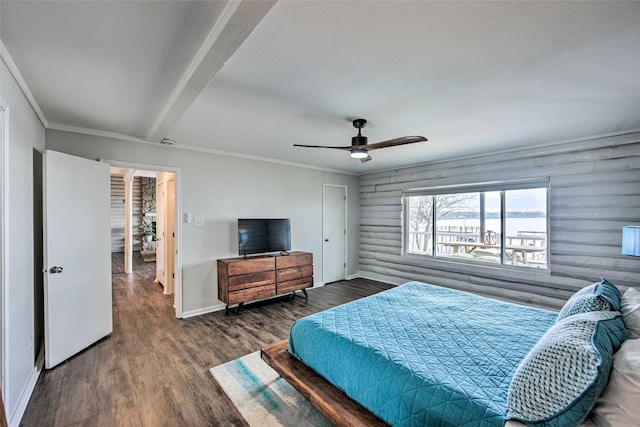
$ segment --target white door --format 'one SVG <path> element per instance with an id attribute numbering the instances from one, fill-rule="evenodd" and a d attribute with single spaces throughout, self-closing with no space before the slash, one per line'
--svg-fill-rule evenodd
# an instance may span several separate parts
<path id="1" fill-rule="evenodd" d="M 175 180 L 173 179 L 168 180 L 166 185 L 165 224 L 165 237 L 164 241 L 165 255 L 165 273 L 164 294 L 171 295 L 174 293 L 174 283 L 175 273 L 174 269 L 175 261 Z"/>
<path id="2" fill-rule="evenodd" d="M 166 207 L 165 184 L 163 174 L 158 174 L 156 188 L 156 280 L 164 286 L 165 286 L 165 242 L 164 238 L 165 232 L 165 223 Z"/>
<path id="3" fill-rule="evenodd" d="M 346 275 L 346 202 L 347 188 L 343 186 L 324 185 L 323 190 L 323 280 L 325 284 L 336 281 L 345 279 Z"/>
<path id="4" fill-rule="evenodd" d="M 44 250 L 45 346 L 45 368 L 52 368 L 112 332 L 111 256 L 110 247 L 110 165 L 53 151 L 45 150 L 43 163 L 44 223 Z"/>

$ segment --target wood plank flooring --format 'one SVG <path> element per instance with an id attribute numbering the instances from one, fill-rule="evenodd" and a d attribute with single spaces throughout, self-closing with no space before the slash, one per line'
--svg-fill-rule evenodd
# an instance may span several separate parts
<path id="1" fill-rule="evenodd" d="M 134 256 L 134 274 L 127 275 L 122 272 L 122 254 L 115 254 L 113 261 L 113 311 L 114 333 L 57 367 L 41 374 L 22 420 L 21 426 L 242 426 L 246 423 L 208 371 L 212 367 L 255 351 L 266 345 L 287 338 L 291 323 L 299 318 L 343 303 L 388 289 L 390 285 L 364 279 L 338 282 L 308 291 L 309 299 L 287 299 L 244 307 L 239 316 L 227 315 L 223 311 L 186 319 L 176 319 L 172 296 L 163 295 L 161 287 L 152 281 L 155 275 L 155 263 L 145 263 L 137 252 Z"/>

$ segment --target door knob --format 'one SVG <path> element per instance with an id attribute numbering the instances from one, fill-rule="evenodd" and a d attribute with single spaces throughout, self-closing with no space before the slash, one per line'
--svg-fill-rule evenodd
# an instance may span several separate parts
<path id="1" fill-rule="evenodd" d="M 55 267 L 50 268 L 49 272 L 53 274 L 60 273 L 63 271 L 63 268 L 58 266 L 53 266 Z"/>

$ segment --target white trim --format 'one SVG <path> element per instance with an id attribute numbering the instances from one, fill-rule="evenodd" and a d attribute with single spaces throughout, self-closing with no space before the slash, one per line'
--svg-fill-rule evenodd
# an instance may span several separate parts
<path id="1" fill-rule="evenodd" d="M 175 215 L 174 219 L 176 238 L 176 254 L 174 262 L 174 271 L 175 275 L 174 288 L 174 300 L 175 314 L 176 318 L 184 318 L 183 307 L 183 290 L 182 275 L 183 265 L 182 254 L 183 250 L 182 237 L 182 191 L 182 183 L 181 168 L 167 166 L 148 164 L 136 163 L 124 161 L 107 159 L 100 159 L 101 162 L 107 163 L 113 166 L 131 169 L 139 169 L 151 171 L 175 173 Z"/>
<path id="2" fill-rule="evenodd" d="M 357 277 L 365 279 L 377 281 L 396 286 L 409 282 L 410 280 L 401 279 L 397 278 L 393 279 L 388 276 L 376 273 L 369 272 L 365 273 L 360 271 L 357 276 Z"/>
<path id="3" fill-rule="evenodd" d="M 348 186 L 340 184 L 329 184 L 323 183 L 322 215 L 322 277 L 323 283 L 326 283 L 325 268 L 325 247 L 324 243 L 325 209 L 326 205 L 325 201 L 326 197 L 326 187 L 340 188 L 344 189 L 344 245 L 343 276 L 341 280 L 345 280 L 348 269 L 348 196 Z"/>
<path id="4" fill-rule="evenodd" d="M 590 136 L 572 139 L 531 145 L 526 147 L 519 147 L 493 151 L 489 151 L 486 153 L 447 158 L 440 160 L 430 162 L 428 161 L 406 165 L 371 171 L 362 172 L 357 174 L 359 176 L 384 172 L 401 170 L 428 165 L 436 165 L 446 163 L 473 159 L 521 152 L 536 149 L 561 147 L 566 144 L 594 141 L 601 139 L 606 139 L 614 137 L 624 137 L 629 136 L 628 141 L 623 143 L 632 143 L 636 142 L 640 132 L 640 128 L 633 129 Z"/>
<path id="5" fill-rule="evenodd" d="M 44 114 L 40 108 L 35 98 L 23 77 L 5 45 L 0 38 L 0 56 L 6 65 L 10 73 L 13 77 L 19 87 L 44 128 L 47 128 L 48 122 Z"/>
<path id="6" fill-rule="evenodd" d="M 351 280 L 361 277 L 358 273 L 346 276 L 345 280 Z"/>
<path id="7" fill-rule="evenodd" d="M 357 176 L 358 174 L 352 172 L 335 169 L 320 167 L 311 165 L 288 161 L 269 158 L 247 154 L 231 152 L 223 150 L 216 149 L 183 144 L 176 146 L 174 144 L 173 148 L 180 148 L 200 152 L 244 159 L 272 163 L 289 166 L 298 167 L 306 169 L 343 174 L 348 175 Z"/>
<path id="8" fill-rule="evenodd" d="M 13 412 L 8 417 L 8 425 L 11 427 L 18 427 L 21 421 L 30 399 L 36 386 L 39 377 L 42 371 L 44 363 L 44 352 L 41 350 L 37 358 L 35 366 L 21 393 L 17 404 Z"/>
<path id="9" fill-rule="evenodd" d="M 225 306 L 226 305 L 222 304 L 220 305 L 216 305 L 202 308 L 185 312 L 182 313 L 182 317 L 183 319 L 202 315 L 223 310 L 225 310 Z"/>
<path id="10" fill-rule="evenodd" d="M 81 134 L 103 137 L 141 143 L 152 144 L 152 143 L 143 139 L 129 135 L 115 132 L 93 129 L 70 125 L 55 123 L 50 123 L 47 128 L 48 129 Z M 153 144 L 157 146 L 161 144 Z"/>
<path id="11" fill-rule="evenodd" d="M 140 138 L 114 132 L 104 131 L 74 126 L 58 124 L 53 123 L 49 125 L 48 129 L 80 134 L 96 136 L 126 141 L 148 144 L 165 149 L 178 149 L 230 157 L 276 164 L 326 172 L 336 173 L 353 176 L 358 176 L 357 173 L 336 169 L 321 167 L 300 163 L 259 156 L 234 152 L 212 148 L 179 143 L 175 145 L 165 145 L 148 141 Z"/>
<path id="12" fill-rule="evenodd" d="M 158 130 L 174 105 L 185 89 L 187 85 L 203 62 L 209 52 L 232 17 L 239 7 L 241 3 L 240 1 L 231 1 L 227 3 L 220 17 L 214 24 L 211 30 L 174 89 L 149 130 L 146 136 L 147 139 L 152 139 L 154 135 Z"/>
<path id="13" fill-rule="evenodd" d="M 6 287 L 9 282 L 8 278 L 9 260 L 10 255 L 8 251 L 8 247 L 10 227 L 8 222 L 9 216 L 8 184 L 9 180 L 8 166 L 9 150 L 9 108 L 4 106 L 4 101 L 0 98 L 0 108 L 2 111 L 2 122 L 0 140 L 0 158 L 1 166 L 0 189 L 0 249 L 1 253 L 0 266 L 0 321 L 1 339 L 0 346 L 1 358 L 0 385 L 3 395 L 6 396 L 9 390 L 9 381 L 8 370 L 9 362 L 8 343 L 9 321 L 7 299 L 8 295 Z M 4 400 L 6 409 L 6 397 Z"/>

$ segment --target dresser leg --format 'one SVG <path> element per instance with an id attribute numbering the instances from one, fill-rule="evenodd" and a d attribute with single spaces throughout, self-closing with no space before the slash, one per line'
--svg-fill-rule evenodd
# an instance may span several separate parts
<path id="1" fill-rule="evenodd" d="M 236 309 L 235 313 L 236 317 L 238 315 L 243 304 L 243 302 L 239 303 Z"/>
<path id="2" fill-rule="evenodd" d="M 308 300 L 308 295 L 305 289 L 301 289 L 301 290 L 304 294 L 304 298 L 305 300 Z M 294 297 L 296 296 L 302 298 L 303 298 L 303 297 L 296 293 L 296 291 L 293 291 L 293 295 Z"/>
<path id="3" fill-rule="evenodd" d="M 234 315 L 235 313 L 236 317 L 238 315 L 243 304 L 242 302 L 238 304 L 238 305 L 235 309 Z M 229 305 L 226 305 L 225 310 L 225 314 L 229 314 L 230 308 L 229 310 Z"/>

